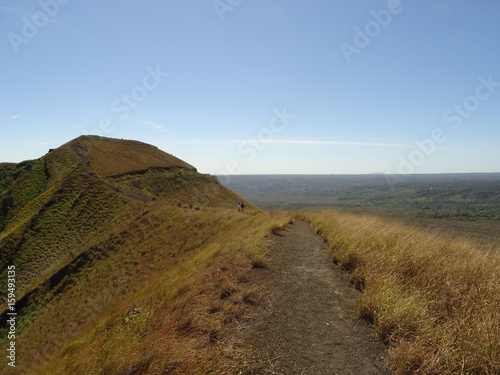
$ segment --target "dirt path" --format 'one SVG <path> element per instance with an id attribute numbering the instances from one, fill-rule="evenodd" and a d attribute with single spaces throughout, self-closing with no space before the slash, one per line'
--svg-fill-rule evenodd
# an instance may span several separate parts
<path id="1" fill-rule="evenodd" d="M 258 321 L 253 322 L 246 332 L 245 346 L 250 348 L 248 364 L 250 368 L 246 374 L 282 374 L 286 375 L 299 374 L 322 375 L 330 374 L 349 375 L 391 374 L 382 362 L 386 348 L 383 344 L 376 342 L 368 324 L 356 318 L 354 309 L 355 301 L 359 294 L 342 276 L 342 272 L 328 260 L 326 253 L 328 247 L 319 236 L 314 233 L 308 223 L 297 221 L 276 238 L 270 253 L 270 264 L 267 269 L 255 271 L 269 294 Z"/>
<path id="2" fill-rule="evenodd" d="M 99 177 L 93 172 L 90 166 L 87 152 L 84 145 L 82 143 L 81 139 L 77 139 L 75 142 L 75 149 L 76 153 L 80 160 L 80 163 L 84 166 L 86 175 L 96 181 L 102 184 L 109 190 L 125 198 L 138 202 L 142 202 L 151 201 L 151 199 L 143 195 L 125 191 L 121 191 L 116 187 L 110 184 Z"/>

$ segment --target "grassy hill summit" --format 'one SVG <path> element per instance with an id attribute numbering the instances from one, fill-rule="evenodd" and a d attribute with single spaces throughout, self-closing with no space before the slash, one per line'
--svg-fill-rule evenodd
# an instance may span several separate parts
<path id="1" fill-rule="evenodd" d="M 128 174 L 137 174 L 144 173 L 151 169 L 155 170 L 179 169 L 196 170 L 194 167 L 172 155 L 162 151 L 154 146 L 140 142 L 131 140 L 123 140 L 93 136 L 82 136 L 70 142 L 70 143 L 84 165 L 99 176 L 103 178 Z"/>
<path id="2" fill-rule="evenodd" d="M 125 329 L 109 347 L 111 357 L 100 359 L 96 365 L 102 373 L 124 373 L 115 356 L 130 355 L 130 361 L 145 361 L 141 353 L 138 358 L 122 347 L 125 341 L 132 345 L 134 334 L 122 324 L 147 317 L 157 321 L 158 326 L 177 338 L 182 331 L 183 343 L 173 357 L 160 360 L 147 359 L 160 368 L 181 355 L 184 349 L 193 347 L 200 340 L 197 335 L 192 341 L 189 334 L 197 305 L 192 303 L 179 309 L 193 293 L 201 293 L 192 284 L 206 288 L 215 283 L 214 291 L 226 283 L 237 285 L 237 278 L 242 275 L 234 269 L 251 269 L 261 258 L 261 246 L 254 241 L 268 233 L 275 223 L 274 219 L 222 185 L 216 177 L 198 173 L 193 166 L 153 146 L 139 142 L 82 135 L 36 160 L 0 164 L 0 284 L 7 285 L 8 269 L 15 265 L 16 331 L 16 367 L 2 366 L 2 373 L 22 374 L 89 374 L 89 365 L 80 361 L 81 350 L 74 350 L 83 342 L 102 339 L 95 335 L 101 324 L 117 324 L 117 330 Z M 0 330 L 0 345 L 8 347 L 7 294 L 1 294 L 0 300 L 2 315 Z M 210 308 L 221 299 L 211 294 L 203 301 L 203 308 Z M 217 256 L 224 265 L 225 271 L 212 274 L 215 264 L 212 259 Z M 237 202 L 246 202 L 247 210 L 243 215 L 236 211 Z M 222 326 L 217 317 L 214 321 L 213 337 Z M 95 349 L 92 343 L 86 357 L 90 357 Z M 232 293 L 244 288 L 231 287 Z M 115 345 L 123 348 L 117 354 Z"/>
<path id="3" fill-rule="evenodd" d="M 92 239 L 115 218 L 129 208 L 132 203 L 158 201 L 162 203 L 192 208 L 210 207 L 231 208 L 243 199 L 224 187 L 213 177 L 197 173 L 196 169 L 187 163 L 150 145 L 135 141 L 106 138 L 95 136 L 81 136 L 50 152 L 38 160 L 0 166 L 0 227 L 2 231 L 0 235 L 2 281 L 5 277 L 7 265 L 15 263 L 22 271 L 22 276 L 18 281 L 18 295 L 22 296 L 84 250 L 86 242 Z"/>

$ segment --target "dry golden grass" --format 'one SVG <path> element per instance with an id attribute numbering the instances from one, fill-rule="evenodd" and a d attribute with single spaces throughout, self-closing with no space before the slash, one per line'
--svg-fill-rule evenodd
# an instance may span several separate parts
<path id="1" fill-rule="evenodd" d="M 22 179 L 13 183 L 11 190 L 14 205 L 0 238 L 4 262 L 14 261 L 25 279 L 20 281 L 19 298 L 25 291 L 23 285 L 39 287 L 17 321 L 18 368 L 5 368 L 6 374 L 86 375 L 189 374 L 238 373 L 238 343 L 234 333 L 243 327 L 253 306 L 259 302 L 261 291 L 247 281 L 250 269 L 266 267 L 266 236 L 279 230 L 289 222 L 291 213 L 262 212 L 248 202 L 245 214 L 236 213 L 236 203 L 242 199 L 209 176 L 196 174 L 190 165 L 149 145 L 90 136 L 72 141 L 39 160 Z M 378 339 L 390 344 L 388 361 L 395 374 L 500 374 L 500 253 L 497 246 L 448 232 L 426 231 L 397 221 L 368 215 L 323 211 L 300 213 L 330 245 L 332 260 L 346 270 L 349 279 L 362 292 L 357 308 L 357 315 L 372 322 Z M 61 277 L 47 279 L 65 265 Z"/>
<path id="2" fill-rule="evenodd" d="M 54 150 L 34 163 L 31 171 L 12 183 L 7 195 L 13 197 L 4 226 L 0 225 L 0 281 L 5 284 L 8 264 L 15 264 L 22 276 L 17 283 L 17 297 L 21 298 L 46 280 L 94 243 L 99 232 L 111 230 L 121 224 L 112 221 L 121 220 L 121 215 L 130 209 L 129 204 L 138 201 L 157 201 L 163 204 L 198 210 L 208 207 L 213 207 L 234 209 L 242 199 L 211 176 L 199 174 L 186 163 L 149 145 L 133 141 L 125 141 L 94 136 L 82 136 Z M 119 177 L 99 180 L 92 171 L 105 175 L 118 173 Z M 0 307 L 5 308 L 5 296 L 0 296 Z M 251 210 L 258 209 L 247 201 L 246 206 Z"/>
<path id="3" fill-rule="evenodd" d="M 262 212 L 249 202 L 245 213 L 237 213 L 236 206 L 244 199 L 221 185 L 213 176 L 198 174 L 192 166 L 151 146 L 138 142 L 87 136 L 69 142 L 35 162 L 30 172 L 12 182 L 8 192 L 12 197 L 5 228 L 0 235 L 0 262 L 5 265 L 13 263 L 19 275 L 16 294 L 19 310 L 16 335 L 17 349 L 17 368 L 5 368 L 6 374 L 106 374 L 211 373 L 235 364 L 234 336 L 230 334 L 244 324 L 248 310 L 259 301 L 260 291 L 246 281 L 246 275 L 253 268 L 266 267 L 265 236 L 289 222 L 290 214 Z M 6 344 L 6 326 L 1 326 L 0 347 Z"/>
<path id="4" fill-rule="evenodd" d="M 154 168 L 182 168 L 194 170 L 194 167 L 172 155 L 166 153 L 151 145 L 136 141 L 109 138 L 94 136 L 83 136 L 76 139 L 71 142 L 74 147 L 79 144 L 84 147 L 79 150 L 81 155 L 88 158 L 89 167 L 99 176 L 103 178 L 136 172 L 145 171 Z"/>
<path id="5" fill-rule="evenodd" d="M 372 322 L 378 339 L 390 344 L 388 358 L 389 365 L 396 374 L 500 374 L 500 252 L 474 239 L 437 231 L 427 231 L 403 224 L 394 219 L 385 219 L 364 214 L 352 214 L 329 211 L 320 211 L 301 214 L 329 244 L 333 261 L 345 269 L 350 280 L 362 291 L 357 310 L 359 316 Z"/>
<path id="6" fill-rule="evenodd" d="M 266 238 L 273 228 L 284 227 L 290 221 L 290 213 L 253 212 L 241 214 L 235 210 L 215 209 L 187 209 L 151 203 L 138 205 L 136 210 L 143 210 L 143 215 L 129 217 L 130 222 L 95 246 L 102 250 L 86 270 L 82 270 L 74 282 L 61 293 L 54 296 L 45 310 L 38 312 L 38 316 L 23 328 L 18 340 L 20 368 L 16 369 L 28 374 L 107 374 L 204 374 L 237 372 L 236 365 L 238 351 L 234 333 L 244 325 L 249 313 L 260 297 L 260 291 L 246 281 L 251 268 L 265 266 Z"/>

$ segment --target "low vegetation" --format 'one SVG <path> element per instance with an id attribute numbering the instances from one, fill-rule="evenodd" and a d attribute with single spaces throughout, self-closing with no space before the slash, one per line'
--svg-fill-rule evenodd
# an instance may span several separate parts
<path id="1" fill-rule="evenodd" d="M 381 176 L 371 178 L 375 185 L 363 185 L 363 177 L 346 178 L 351 187 L 337 179 L 335 186 L 314 187 L 310 181 L 287 183 L 286 175 L 259 187 L 259 178 L 245 179 L 248 189 L 269 187 L 266 200 L 279 190 L 285 206 L 300 197 L 313 206 L 343 204 L 344 208 L 372 210 L 378 202 L 389 211 L 392 204 L 399 206 L 398 218 L 334 211 L 263 211 L 224 186 L 213 176 L 199 174 L 191 165 L 144 143 L 89 136 L 77 138 L 37 160 L 14 164 L 0 163 L 0 283 L 6 285 L 7 265 L 16 265 L 16 328 L 17 368 L 2 367 L 2 373 L 47 375 L 238 374 L 244 350 L 238 336 L 265 294 L 254 281 L 256 272 L 268 267 L 268 244 L 295 216 L 308 221 L 330 246 L 331 260 L 344 269 L 348 278 L 361 292 L 356 314 L 372 323 L 377 337 L 389 345 L 388 361 L 395 374 L 500 374 L 500 253 L 495 228 L 499 228 L 500 203 L 497 176 L 483 176 L 481 181 L 457 186 L 450 180 L 434 190 L 432 178 L 393 192 L 393 203 L 380 186 Z M 400 217 L 434 220 L 434 213 L 445 214 L 455 227 L 451 230 L 434 229 L 421 220 L 416 226 Z M 0 348 L 7 347 L 6 318 L 0 325 Z M 245 201 L 245 213 L 236 212 L 236 204 Z M 3 312 L 6 308 L 4 294 L 0 298 Z"/>
<path id="2" fill-rule="evenodd" d="M 265 251 L 270 227 L 287 225 L 289 218 L 288 214 L 266 213 L 239 214 L 233 210 L 190 210 L 174 207 L 168 208 L 157 206 L 132 224 L 124 231 L 114 234 L 98 245 L 103 251 L 93 259 L 91 266 L 81 271 L 60 290 L 52 293 L 50 304 L 22 332 L 18 346 L 24 350 L 23 356 L 35 357 L 23 366 L 29 373 L 46 374 L 105 374 L 109 375 L 170 373 L 186 374 L 236 373 L 235 364 L 239 351 L 236 333 L 248 318 L 250 311 L 259 300 L 261 292 L 246 280 L 252 268 L 261 267 L 260 258 Z M 53 322 L 50 326 L 43 322 Z"/>
<path id="3" fill-rule="evenodd" d="M 389 344 L 388 362 L 396 374 L 500 374 L 500 261 L 498 250 L 465 236 L 451 236 L 441 231 L 426 231 L 406 225 L 395 219 L 386 219 L 366 214 L 341 213 L 327 210 L 301 214 L 330 245 L 332 260 L 346 270 L 349 280 L 362 292 L 357 308 L 357 315 L 373 323 L 377 338 Z"/>

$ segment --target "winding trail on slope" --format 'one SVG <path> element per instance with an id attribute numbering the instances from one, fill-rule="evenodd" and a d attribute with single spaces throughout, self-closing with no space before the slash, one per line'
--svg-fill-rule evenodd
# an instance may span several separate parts
<path id="1" fill-rule="evenodd" d="M 104 186 L 109 190 L 123 197 L 123 198 L 138 202 L 144 202 L 151 201 L 151 199 L 147 197 L 140 194 L 119 190 L 118 188 L 110 184 L 99 177 L 91 169 L 89 161 L 87 152 L 80 138 L 75 141 L 75 149 L 76 153 L 85 169 L 85 175 L 91 178 L 95 181 L 100 183 Z"/>
<path id="2" fill-rule="evenodd" d="M 308 223 L 296 220 L 286 231 L 282 231 L 271 246 L 269 266 L 266 270 L 259 270 L 257 275 L 268 294 L 268 299 L 262 308 L 264 310 L 246 331 L 245 346 L 249 347 L 248 374 L 304 374 L 319 375 L 328 374 L 351 375 L 391 374 L 384 364 L 383 357 L 386 351 L 386 346 L 376 341 L 369 325 L 356 317 L 354 308 L 359 292 L 343 278 L 343 272 L 329 261 L 327 254 L 328 247 L 320 237 L 314 233 Z"/>

